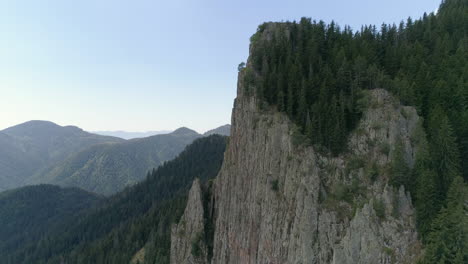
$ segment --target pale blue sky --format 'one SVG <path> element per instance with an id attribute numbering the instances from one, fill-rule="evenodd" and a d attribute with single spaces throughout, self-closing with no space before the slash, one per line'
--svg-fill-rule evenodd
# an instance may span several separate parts
<path id="1" fill-rule="evenodd" d="M 298 20 L 304 16 L 328 22 L 333 19 L 342 26 L 348 24 L 357 30 L 363 24 L 398 23 L 410 16 L 417 19 L 424 12 L 433 12 L 438 6 L 441 0 L 348 0 L 268 1 L 238 0 L 234 1 L 192 0 L 151 1 L 147 0 L 49 0 L 45 1 L 29 0 L 0 0 L 0 129 L 33 119 L 48 120 L 64 125 L 76 125 L 86 130 L 119 130 L 138 131 L 172 129 L 182 126 L 187 126 L 200 132 L 229 122 L 236 89 L 237 65 L 247 57 L 249 38 L 255 31 L 258 25 L 265 21 Z"/>

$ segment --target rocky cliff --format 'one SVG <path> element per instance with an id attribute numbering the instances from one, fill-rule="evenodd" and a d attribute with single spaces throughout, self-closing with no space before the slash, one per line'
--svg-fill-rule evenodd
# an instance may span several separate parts
<path id="1" fill-rule="evenodd" d="M 419 125 L 419 118 L 414 108 L 403 106 L 384 89 L 369 90 L 365 98 L 367 108 L 359 124 L 348 138 L 348 150 L 336 158 L 305 143 L 304 138 L 287 116 L 272 109 L 259 110 L 260 102 L 253 96 L 243 95 L 244 85 L 239 81 L 232 117 L 231 137 L 222 168 L 215 181 L 212 193 L 213 208 L 204 208 L 210 211 L 214 230 L 212 258 L 203 263 L 410 263 L 414 263 L 420 254 L 421 248 L 416 231 L 414 210 L 409 193 L 402 187 L 396 188 L 388 183 L 392 175 L 392 162 L 398 147 L 401 151 L 408 166 L 413 166 L 418 144 L 413 136 Z M 172 247 L 171 258 L 172 263 L 183 263 L 193 236 L 193 231 L 184 236 L 173 231 L 173 244 L 183 245 L 177 248 Z M 189 201 L 184 216 L 178 226 L 200 221 L 200 204 Z M 195 183 L 193 188 L 200 189 Z M 242 72 L 238 78 L 242 81 Z"/>
<path id="2" fill-rule="evenodd" d="M 186 264 L 207 263 L 207 248 L 204 242 L 204 212 L 202 196 L 202 192 L 199 179 L 195 179 L 189 193 L 187 204 L 187 206 L 179 223 L 171 228 L 171 254 L 170 259 L 171 263 Z"/>

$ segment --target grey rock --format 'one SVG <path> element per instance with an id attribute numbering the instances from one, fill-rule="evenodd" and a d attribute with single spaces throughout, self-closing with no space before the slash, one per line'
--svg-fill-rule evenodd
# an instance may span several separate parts
<path id="1" fill-rule="evenodd" d="M 171 232 L 171 252 L 170 259 L 171 263 L 186 264 L 207 263 L 207 249 L 203 239 L 204 231 L 204 212 L 201 187 L 198 178 L 193 183 L 193 184 L 190 190 L 186 208 L 179 224 L 173 226 Z M 198 255 L 194 256 L 194 247 L 198 247 Z"/>
<path id="2" fill-rule="evenodd" d="M 312 146 L 292 144 L 296 126 L 285 115 L 274 110 L 259 110 L 256 97 L 243 95 L 243 87 L 239 82 L 238 93 L 233 110 L 230 142 L 225 154 L 224 163 L 214 183 L 213 196 L 215 233 L 212 263 L 409 263 L 414 263 L 421 253 L 421 243 L 418 241 L 410 195 L 402 188 L 396 189 L 388 185 L 389 168 L 396 142 L 400 141 L 404 147 L 404 155 L 409 166 L 413 166 L 417 148 L 411 140 L 411 136 L 418 123 L 419 119 L 414 108 L 401 106 L 387 91 L 380 89 L 370 91 L 370 106 L 355 131 L 351 133 L 348 143 L 349 151 L 337 157 L 321 153 Z M 352 199 L 339 198 L 338 191 L 340 187 L 352 188 Z M 369 179 L 368 172 L 371 163 L 379 168 L 376 179 Z M 363 160 L 365 165 L 357 168 L 350 163 L 357 159 Z M 375 209 L 380 203 L 382 212 L 378 215 Z M 194 221 L 184 215 L 182 221 Z M 191 207 L 189 202 L 187 210 Z"/>

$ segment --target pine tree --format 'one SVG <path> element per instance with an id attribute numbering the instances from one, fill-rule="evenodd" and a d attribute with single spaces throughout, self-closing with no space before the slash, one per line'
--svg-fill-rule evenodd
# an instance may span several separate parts
<path id="1" fill-rule="evenodd" d="M 297 116 L 299 124 L 303 127 L 304 133 L 306 128 L 306 127 L 308 107 L 307 96 L 307 84 L 305 79 L 303 79 L 301 85 L 299 100 L 298 107 L 298 112 Z"/>
<path id="2" fill-rule="evenodd" d="M 391 171 L 392 175 L 390 179 L 390 183 L 398 188 L 401 185 L 405 186 L 405 189 L 409 189 L 408 188 L 410 177 L 410 169 L 405 159 L 404 154 L 404 146 L 401 140 L 397 140 L 393 154 L 392 167 Z"/>
<path id="3" fill-rule="evenodd" d="M 437 174 L 433 171 L 426 169 L 417 172 L 420 185 L 418 188 L 417 197 L 416 207 L 417 217 L 417 222 L 418 230 L 423 240 L 426 241 L 428 235 L 431 230 L 432 221 L 437 214 L 440 208 L 440 195 L 439 197 L 436 184 Z"/>
<path id="4" fill-rule="evenodd" d="M 440 191 L 444 198 L 447 191 L 449 186 L 454 178 L 460 174 L 460 161 L 457 143 L 456 144 L 456 139 L 453 134 L 452 128 L 446 115 L 440 107 L 436 107 L 431 114 L 429 122 L 430 139 L 432 158 L 434 162 L 434 168 L 439 177 L 438 182 L 438 186 L 440 186 Z"/>
<path id="5" fill-rule="evenodd" d="M 466 207 L 466 203 L 468 196 L 466 187 L 461 177 L 456 177 L 450 187 L 447 199 L 447 206 L 442 209 L 437 216 L 432 225 L 432 232 L 429 236 L 427 250 L 425 258 L 425 263 L 429 264 L 436 263 L 468 263 L 468 211 Z"/>

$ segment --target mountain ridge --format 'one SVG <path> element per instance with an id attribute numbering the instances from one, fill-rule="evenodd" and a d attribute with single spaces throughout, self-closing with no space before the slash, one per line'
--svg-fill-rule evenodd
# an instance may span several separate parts
<path id="1" fill-rule="evenodd" d="M 101 263 L 105 262 L 118 264 L 129 263 L 136 252 L 146 248 L 146 257 L 153 260 L 157 263 L 165 263 L 169 262 L 170 238 L 170 226 L 182 213 L 192 181 L 196 178 L 206 184 L 215 176 L 221 166 L 227 138 L 219 135 L 212 135 L 207 137 L 198 138 L 174 159 L 149 172 L 145 180 L 110 197 L 106 197 L 98 204 L 71 219 L 64 219 L 55 225 L 45 228 L 43 232 L 34 235 L 31 239 L 27 239 L 27 234 L 18 231 L 22 238 L 26 238 L 24 243 L 15 244 L 16 239 L 11 237 L 3 237 L 0 229 L 0 254 L 3 258 L 0 262 L 9 264 L 26 263 L 73 263 L 80 261 L 86 263 Z M 43 199 L 35 199 L 34 194 L 21 197 L 28 206 L 23 213 L 29 215 L 37 202 L 42 206 L 47 206 Z M 10 190 L 0 194 L 0 211 L 2 206 L 3 197 L 11 193 L 16 193 L 27 188 L 31 190 L 41 190 L 40 186 L 28 186 L 23 189 Z M 15 225 L 17 218 L 22 221 L 21 214 L 11 218 L 6 218 L 4 224 L 22 229 L 23 225 Z M 62 189 L 60 187 L 52 186 L 50 188 Z M 3 245 L 16 245 L 8 248 Z M 73 188 L 65 190 L 79 190 Z M 116 243 L 117 239 L 121 242 Z M 2 218 L 0 214 L 0 223 Z"/>
<path id="2" fill-rule="evenodd" d="M 230 134 L 230 130 L 231 126 L 230 124 L 226 124 L 226 125 L 221 126 L 211 130 L 206 131 L 203 135 L 206 136 L 214 134 L 224 135 L 225 136 L 229 136 Z"/>
<path id="3" fill-rule="evenodd" d="M 181 127 L 169 133 L 125 140 L 117 137 L 95 135 L 75 126 L 60 126 L 50 121 L 32 120 L 0 131 L 0 160 L 0 191 L 31 184 L 55 184 L 66 187 L 80 187 L 88 191 L 109 195 L 142 180 L 146 172 L 175 157 L 189 144 L 195 139 L 204 136 L 187 127 Z"/>
<path id="4" fill-rule="evenodd" d="M 92 133 L 102 135 L 118 137 L 127 140 L 138 138 L 142 138 L 161 134 L 167 134 L 172 132 L 172 130 L 166 130 L 150 131 L 140 132 L 132 131 L 117 130 L 113 131 L 89 131 Z"/>
<path id="5" fill-rule="evenodd" d="M 102 143 L 113 143 L 123 141 L 122 139 L 111 137 L 97 135 L 86 132 L 79 128 L 74 126 L 67 126 L 63 127 L 49 121 L 44 121 L 32 120 L 0 131 L 1 138 L 4 138 L 0 142 L 0 156 L 5 163 L 0 162 L 0 190 L 18 187 L 23 185 L 38 171 L 62 161 L 75 152 L 95 144 Z"/>
<path id="6" fill-rule="evenodd" d="M 35 175 L 27 184 L 50 183 L 70 187 L 79 187 L 85 190 L 102 194 L 109 195 L 121 190 L 126 187 L 137 183 L 143 179 L 148 171 L 177 156 L 186 146 L 190 144 L 196 139 L 203 136 L 196 132 L 187 128 L 181 128 L 171 133 L 158 135 L 142 138 L 137 138 L 115 143 L 96 144 L 73 154 L 62 162 L 49 168 Z"/>

